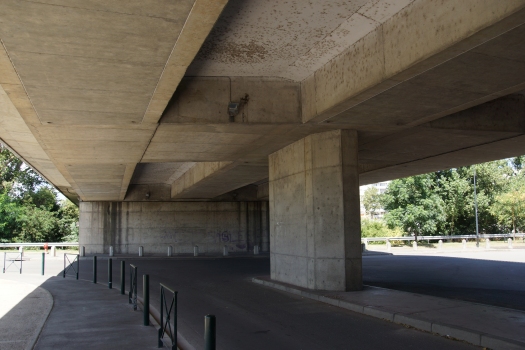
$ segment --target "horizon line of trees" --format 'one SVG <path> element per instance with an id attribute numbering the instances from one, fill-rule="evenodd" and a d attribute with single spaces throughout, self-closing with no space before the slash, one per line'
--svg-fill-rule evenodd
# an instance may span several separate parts
<path id="1" fill-rule="evenodd" d="M 381 225 L 386 236 L 396 230 L 409 235 L 445 235 L 472 234 L 476 232 L 475 223 L 474 170 L 476 174 L 476 187 L 479 228 L 479 233 L 503 233 L 523 231 L 525 224 L 525 156 L 451 169 L 394 180 L 389 185 L 385 193 L 381 194 L 373 186 L 365 191 L 363 202 L 366 212 L 372 216 L 382 208 L 386 211 L 382 222 L 374 223 L 363 220 L 363 236 L 377 235 Z"/>

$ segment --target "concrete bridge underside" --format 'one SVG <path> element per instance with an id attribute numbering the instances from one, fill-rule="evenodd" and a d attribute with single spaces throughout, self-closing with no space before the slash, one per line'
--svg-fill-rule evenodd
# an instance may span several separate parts
<path id="1" fill-rule="evenodd" d="M 288 2 L 247 0 L 77 1 L 47 0 L 37 2 L 5 0 L 0 2 L 0 139 L 69 198 L 81 204 L 80 240 L 89 253 L 103 253 L 113 245 L 117 253 L 131 252 L 142 246 L 150 253 L 164 253 L 167 245 L 173 245 L 175 253 L 189 253 L 195 243 L 205 252 L 220 252 L 225 244 L 230 251 L 247 251 L 258 245 L 271 252 L 272 278 L 313 289 L 350 290 L 361 287 L 361 267 L 358 185 L 525 154 L 525 0 L 373 0 Z M 238 108 L 229 112 L 232 101 Z"/>

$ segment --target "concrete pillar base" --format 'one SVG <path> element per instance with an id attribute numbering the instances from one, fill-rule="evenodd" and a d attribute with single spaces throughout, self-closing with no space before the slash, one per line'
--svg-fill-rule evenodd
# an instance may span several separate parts
<path id="1" fill-rule="evenodd" d="M 269 156 L 270 178 L 270 237 L 271 277 L 276 280 L 311 289 L 341 291 L 358 290 L 362 289 L 362 276 L 359 186 L 357 155 L 357 132 L 349 130 L 337 130 L 308 136 Z"/>

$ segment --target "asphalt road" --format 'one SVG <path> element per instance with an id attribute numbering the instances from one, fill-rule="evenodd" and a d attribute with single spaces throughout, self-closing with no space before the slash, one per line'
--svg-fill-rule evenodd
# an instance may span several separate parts
<path id="1" fill-rule="evenodd" d="M 407 256 L 379 255 L 364 257 L 363 262 L 363 278 L 365 284 L 392 289 L 467 301 L 522 310 L 525 311 L 525 263 L 436 256 Z M 525 250 L 512 252 L 514 254 L 525 254 Z"/>
<path id="2" fill-rule="evenodd" d="M 179 291 L 179 331 L 197 348 L 203 348 L 204 314 L 215 314 L 217 318 L 217 349 L 385 349 L 472 349 L 476 347 L 345 310 L 322 303 L 281 292 L 254 284 L 249 279 L 254 276 L 269 275 L 269 258 L 190 258 L 186 259 L 127 259 L 126 264 L 132 263 L 139 267 L 139 275 L 150 274 L 151 304 L 159 308 L 159 281 Z M 92 265 L 90 260 L 81 260 L 81 279 L 90 279 L 92 275 Z M 107 280 L 107 260 L 99 259 L 98 278 L 100 282 Z M 119 287 L 119 260 L 114 258 L 114 288 Z M 139 296 L 143 286 L 139 282 Z"/>

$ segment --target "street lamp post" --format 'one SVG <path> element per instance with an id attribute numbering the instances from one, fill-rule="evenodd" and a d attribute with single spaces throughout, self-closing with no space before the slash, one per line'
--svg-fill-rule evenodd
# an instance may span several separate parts
<path id="1" fill-rule="evenodd" d="M 475 210 L 475 214 L 476 234 L 476 247 L 479 248 L 480 237 L 479 237 L 478 218 L 478 209 L 477 200 L 476 181 L 476 169 L 474 166 L 474 192 Z"/>

